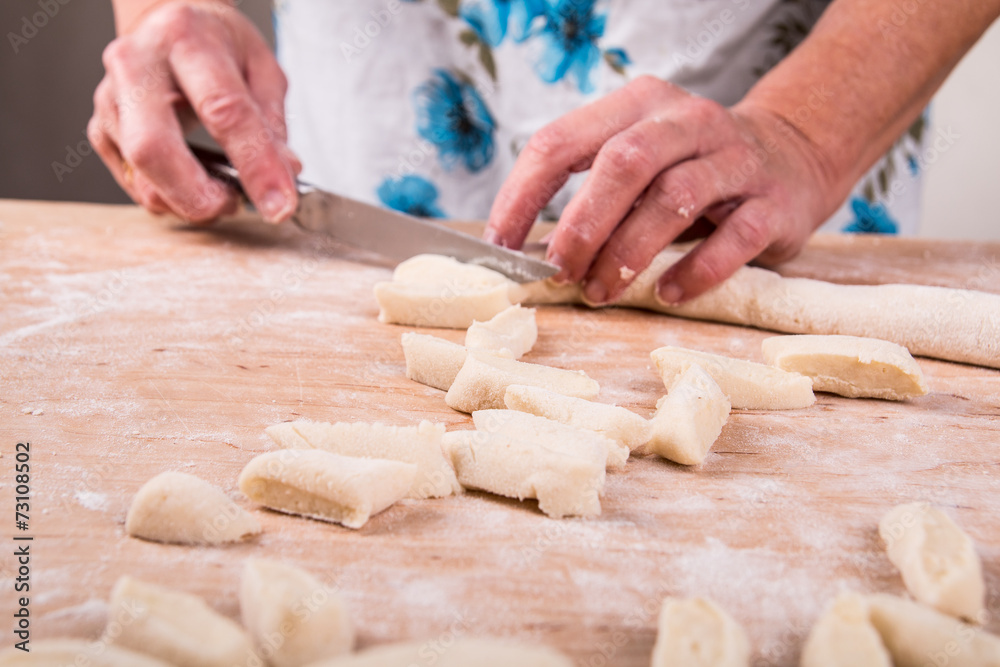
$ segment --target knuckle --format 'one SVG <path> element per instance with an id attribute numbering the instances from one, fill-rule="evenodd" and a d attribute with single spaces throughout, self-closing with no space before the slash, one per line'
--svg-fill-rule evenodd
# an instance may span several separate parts
<path id="1" fill-rule="evenodd" d="M 571 139 L 558 123 L 551 123 L 544 126 L 534 133 L 526 144 L 524 152 L 537 161 L 546 160 L 559 153 L 562 149 Z"/>
<path id="2" fill-rule="evenodd" d="M 670 172 L 665 172 L 655 179 L 647 195 L 653 205 L 667 212 L 686 218 L 690 217 L 694 211 L 698 209 L 697 191 L 687 176 L 680 176 Z"/>
<path id="3" fill-rule="evenodd" d="M 686 102 L 686 114 L 692 123 L 703 125 L 715 125 L 721 122 L 726 113 L 725 109 L 719 104 L 710 99 L 696 96 L 689 96 Z"/>
<path id="4" fill-rule="evenodd" d="M 699 253 L 697 256 L 692 258 L 689 269 L 689 273 L 701 284 L 707 286 L 713 286 L 718 284 L 727 279 L 730 275 L 718 261 L 704 255 L 704 253 Z"/>
<path id="5" fill-rule="evenodd" d="M 254 109 L 248 98 L 242 93 L 230 91 L 219 91 L 200 100 L 196 108 L 198 115 L 207 125 L 223 135 L 229 134 L 247 123 L 254 116 Z"/>
<path id="6" fill-rule="evenodd" d="M 110 71 L 120 63 L 126 60 L 131 49 L 129 40 L 125 37 L 121 37 L 110 42 L 105 48 L 102 53 L 102 62 L 105 70 Z"/>
<path id="7" fill-rule="evenodd" d="M 121 146 L 121 151 L 124 158 L 140 171 L 147 171 L 155 167 L 162 159 L 164 155 L 163 142 L 153 134 L 146 131 L 136 137 L 129 140 Z"/>
<path id="8" fill-rule="evenodd" d="M 602 162 L 607 170 L 625 179 L 632 179 L 649 173 L 655 168 L 650 157 L 647 147 L 648 143 L 634 133 L 617 135 L 606 144 L 599 154 Z"/>
<path id="9" fill-rule="evenodd" d="M 771 228 L 767 214 L 755 211 L 741 215 L 730 223 L 739 247 L 754 256 L 762 251 L 770 244 L 771 236 Z"/>
<path id="10" fill-rule="evenodd" d="M 641 98 L 648 98 L 654 96 L 658 96 L 672 88 L 673 85 L 647 73 L 638 77 L 628 84 L 628 87 L 632 93 Z"/>

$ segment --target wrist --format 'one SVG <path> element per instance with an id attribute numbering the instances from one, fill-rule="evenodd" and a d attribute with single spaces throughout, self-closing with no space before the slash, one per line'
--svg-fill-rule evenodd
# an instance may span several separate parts
<path id="1" fill-rule="evenodd" d="M 234 0 L 114 0 L 113 2 L 116 30 L 116 34 L 120 36 L 132 33 L 141 22 L 151 13 L 164 6 L 173 4 L 182 5 L 204 5 L 230 7 L 234 7 Z"/>

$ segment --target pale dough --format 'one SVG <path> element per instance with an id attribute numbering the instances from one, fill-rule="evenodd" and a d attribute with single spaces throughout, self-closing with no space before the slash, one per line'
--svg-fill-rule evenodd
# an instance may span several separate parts
<path id="1" fill-rule="evenodd" d="M 871 622 L 868 602 L 859 594 L 852 592 L 842 592 L 831 604 L 811 629 L 803 649 L 800 667 L 892 667 L 891 657 L 883 644 L 881 637 Z"/>
<path id="2" fill-rule="evenodd" d="M 403 283 L 445 284 L 459 291 L 509 285 L 509 279 L 501 273 L 482 266 L 461 262 L 451 257 L 433 254 L 420 254 L 399 263 L 393 271 L 392 282 Z"/>
<path id="3" fill-rule="evenodd" d="M 597 397 L 599 390 L 599 384 L 581 371 L 572 371 L 498 357 L 480 352 L 470 351 L 462 367 L 446 395 L 446 404 L 456 410 L 469 413 L 482 409 L 505 408 L 504 395 L 507 387 L 516 384 L 542 387 L 566 395 L 590 400 Z"/>
<path id="4" fill-rule="evenodd" d="M 878 285 L 841 285 L 805 278 L 785 278 L 772 271 L 753 267 L 742 267 L 729 279 L 710 291 L 679 306 L 666 306 L 655 297 L 655 283 L 661 274 L 684 255 L 671 247 L 660 253 L 648 268 L 639 275 L 615 305 L 631 306 L 684 317 L 737 324 L 788 333 L 805 334 L 842 334 L 887 340 L 903 346 L 913 354 L 992 367 L 1000 369 L 1000 295 L 967 290 L 900 284 Z M 556 286 L 548 280 L 524 285 L 511 284 L 511 301 L 529 304 L 558 303 L 584 303 L 579 285 Z"/>
<path id="5" fill-rule="evenodd" d="M 710 600 L 703 598 L 680 599 L 667 598 L 663 603 L 659 617 L 657 635 L 651 662 L 651 667 L 749 667 L 750 650 L 748 638 L 742 627 L 723 610 Z"/>
<path id="6" fill-rule="evenodd" d="M 712 377 L 696 364 L 692 364 L 672 383 L 667 394 L 658 401 L 657 410 L 650 422 L 650 436 L 648 450 L 672 461 L 686 465 L 696 465 L 702 463 L 711 447 L 718 438 L 730 414 L 730 402 Z"/>
<path id="7" fill-rule="evenodd" d="M 240 604 L 243 622 L 261 655 L 265 656 L 270 667 L 299 667 L 310 662 L 336 657 L 350 652 L 354 644 L 354 632 L 346 604 L 338 592 L 326 586 L 314 576 L 296 567 L 272 560 L 249 558 L 244 565 L 240 590 Z"/>
<path id="8" fill-rule="evenodd" d="M 931 665 L 945 665 L 949 667 L 995 667 L 1000 665 L 1000 638 L 919 603 L 884 594 L 866 596 L 870 607 L 871 622 L 878 631 L 884 644 L 892 657 L 894 667 L 927 667 Z"/>
<path id="9" fill-rule="evenodd" d="M 920 502 L 896 506 L 883 517 L 879 524 L 879 533 L 885 543 L 888 557 L 899 570 L 909 592 L 917 599 L 943 612 L 975 622 L 979 621 L 984 611 L 985 590 L 980 559 L 970 538 L 942 511 Z"/>
<path id="10" fill-rule="evenodd" d="M 524 308 L 519 305 L 514 305 L 499 313 L 491 319 L 485 322 L 475 321 L 468 329 L 465 340 L 465 347 L 469 349 L 481 349 L 500 356 L 518 359 L 531 350 L 537 340 L 538 332 L 534 309 Z"/>
<path id="11" fill-rule="evenodd" d="M 402 334 L 401 340 L 406 364 L 406 375 L 408 379 L 445 391 L 449 389 L 465 361 L 468 350 L 462 345 L 429 335 L 409 332 Z"/>
<path id="12" fill-rule="evenodd" d="M 111 593 L 109 621 L 103 638 L 106 642 L 155 657 L 168 663 L 193 667 L 241 667 L 262 664 L 248 637 L 235 622 L 217 613 L 200 598 L 193 595 L 170 590 L 123 576 L 118 580 Z"/>
<path id="13" fill-rule="evenodd" d="M 0 652 L 0 667 L 75 667 L 80 664 L 89 667 L 175 667 L 174 664 L 122 648 L 89 640 L 75 639 L 61 639 L 39 640 L 31 639 L 30 652 L 25 652 L 14 648 L 10 648 Z"/>
<path id="14" fill-rule="evenodd" d="M 591 441 L 572 444 L 558 438 L 548 442 L 504 434 L 465 430 L 446 433 L 446 448 L 463 486 L 517 499 L 536 498 L 541 511 L 556 519 L 565 516 L 597 516 L 601 513 L 600 498 L 604 488 L 607 451 L 601 444 Z"/>
<path id="15" fill-rule="evenodd" d="M 628 448 L 614 440 L 591 430 L 583 429 L 543 417 L 516 410 L 493 409 L 472 412 L 473 421 L 477 431 L 508 436 L 533 439 L 544 445 L 553 441 L 560 441 L 572 446 L 580 447 L 584 451 L 590 451 L 592 443 L 596 443 L 606 452 L 605 465 L 608 470 L 619 470 L 624 468 L 630 453 Z"/>
<path id="16" fill-rule="evenodd" d="M 712 377 L 728 398 L 734 409 L 777 410 L 803 408 L 812 405 L 815 401 L 811 379 L 802 375 L 781 370 L 762 364 L 689 349 L 666 346 L 652 351 L 651 356 L 667 388 L 690 366 L 697 364 Z"/>
<path id="17" fill-rule="evenodd" d="M 168 471 L 157 475 L 140 488 L 131 504 L 126 517 L 126 532 L 132 536 L 159 542 L 187 544 L 218 544 L 238 541 L 261 533 L 261 526 L 253 516 L 234 503 L 222 490 L 195 476 L 179 472 Z"/>
<path id="18" fill-rule="evenodd" d="M 292 449 L 318 449 L 346 456 L 374 459 L 385 459 L 416 464 L 417 473 L 406 497 L 420 499 L 446 496 L 461 493 L 462 489 L 449 462 L 443 453 L 442 441 L 445 431 L 445 425 L 422 421 L 416 426 L 399 426 L 361 422 L 352 423 L 340 422 L 334 424 L 301 420 L 273 425 L 265 431 L 278 445 Z"/>
<path id="19" fill-rule="evenodd" d="M 869 397 L 893 400 L 902 400 L 927 394 L 928 389 L 921 370 L 909 352 L 903 347 L 888 341 L 851 336 L 829 335 L 793 335 L 768 338 L 762 342 L 762 350 L 767 363 L 782 370 L 799 373 L 812 379 L 814 391 L 823 391 L 850 397 Z"/>
<path id="20" fill-rule="evenodd" d="M 306 667 L 422 667 L 426 666 L 441 667 L 574 667 L 574 662 L 548 647 L 519 645 L 492 639 L 457 638 L 447 643 L 437 640 L 373 647 L 350 656 L 310 664 Z"/>
<path id="21" fill-rule="evenodd" d="M 507 408 L 522 411 L 555 420 L 568 425 L 598 432 L 616 441 L 630 450 L 634 451 L 648 442 L 650 426 L 647 420 L 625 408 L 563 395 L 543 388 L 523 385 L 509 385 L 505 391 L 504 402 Z"/>
<path id="22" fill-rule="evenodd" d="M 288 449 L 259 455 L 250 461 L 240 474 L 239 487 L 252 501 L 278 511 L 341 524 L 350 528 L 360 528 L 374 515 L 384 510 L 408 494 L 417 473 L 417 465 L 395 461 L 348 457 L 320 450 Z"/>

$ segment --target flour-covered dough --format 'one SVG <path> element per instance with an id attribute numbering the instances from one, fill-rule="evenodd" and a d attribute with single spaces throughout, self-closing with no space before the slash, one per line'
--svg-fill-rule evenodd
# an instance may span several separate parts
<path id="1" fill-rule="evenodd" d="M 523 385 L 511 385 L 506 388 L 504 402 L 507 408 L 537 415 L 575 427 L 594 431 L 611 438 L 632 451 L 648 442 L 650 426 L 647 420 L 625 408 L 563 395 L 543 388 Z"/>
<path id="2" fill-rule="evenodd" d="M 171 664 L 195 667 L 249 667 L 262 664 L 248 637 L 235 622 L 217 613 L 199 597 L 139 581 L 128 576 L 121 576 L 111 592 L 109 619 L 103 638 L 107 643 L 152 656 Z"/>
<path id="3" fill-rule="evenodd" d="M 729 399 L 734 409 L 775 410 L 803 408 L 812 405 L 815 401 L 811 380 L 803 375 L 788 372 L 762 364 L 689 349 L 666 346 L 652 351 L 651 356 L 667 388 L 689 367 L 696 364 L 711 376 Z"/>
<path id="4" fill-rule="evenodd" d="M 466 347 L 450 341 L 430 335 L 408 332 L 403 334 L 401 339 L 406 365 L 406 375 L 408 379 L 445 391 L 449 389 L 465 361 L 467 354 Z"/>
<path id="5" fill-rule="evenodd" d="M 326 585 L 308 572 L 288 564 L 266 559 L 250 558 L 245 562 L 240 587 L 240 605 L 243 622 L 260 654 L 266 656 L 271 667 L 298 667 L 314 661 L 333 658 L 350 652 L 354 644 L 354 631 L 347 606 L 338 591 Z"/>
<path id="6" fill-rule="evenodd" d="M 345 422 L 331 423 L 301 420 L 273 425 L 265 431 L 280 446 L 297 449 L 308 448 L 322 450 L 346 456 L 374 459 L 385 459 L 415 464 L 417 472 L 407 496 L 411 498 L 430 498 L 462 493 L 454 472 L 443 452 L 442 441 L 445 431 L 445 425 L 424 421 L 415 426 L 399 426 L 362 422 L 349 423 Z"/>
<path id="7" fill-rule="evenodd" d="M 218 544 L 238 541 L 261 533 L 261 526 L 253 516 L 234 503 L 222 490 L 199 478 L 186 473 L 168 471 L 157 475 L 140 488 L 132 502 L 126 517 L 126 532 L 132 536 L 159 542 L 187 544 Z"/>
<path id="8" fill-rule="evenodd" d="M 850 397 L 869 397 L 893 400 L 902 400 L 927 394 L 928 389 L 920 368 L 907 350 L 901 346 L 888 341 L 851 336 L 831 335 L 793 335 L 768 338 L 762 342 L 762 350 L 767 363 L 783 370 L 802 374 L 811 378 L 814 391 L 823 391 Z"/>
<path id="9" fill-rule="evenodd" d="M 505 408 L 504 397 L 507 386 L 517 384 L 542 387 L 561 394 L 591 400 L 599 394 L 599 384 L 581 371 L 573 371 L 497 357 L 477 351 L 470 351 L 462 367 L 446 395 L 446 404 L 458 411 L 470 413 L 476 410 L 500 408 Z"/>
<path id="10" fill-rule="evenodd" d="M 648 450 L 672 461 L 686 465 L 696 465 L 703 462 L 708 452 L 721 433 L 730 413 L 730 402 L 713 378 L 698 365 L 694 364 L 687 367 L 672 383 L 667 394 L 658 401 L 657 410 L 650 422 L 650 436 Z"/>
<path id="11" fill-rule="evenodd" d="M 0 652 L 0 667 L 75 667 L 80 664 L 89 667 L 175 667 L 174 663 L 167 662 L 123 648 L 89 640 L 75 639 L 31 639 L 29 653 L 12 647 Z"/>
<path id="12" fill-rule="evenodd" d="M 891 657 L 883 644 L 881 637 L 871 622 L 868 600 L 853 591 L 840 593 L 813 626 L 803 648 L 800 667 L 892 667 Z"/>
<path id="13" fill-rule="evenodd" d="M 475 321 L 468 329 L 465 340 L 465 348 L 484 350 L 500 356 L 518 359 L 531 350 L 537 340 L 538 332 L 534 309 L 524 308 L 519 305 L 513 305 L 485 322 Z"/>
<path id="14" fill-rule="evenodd" d="M 945 513 L 924 503 L 918 502 L 895 506 L 879 522 L 879 533 L 885 543 L 888 557 L 899 570 L 909 592 L 917 599 L 945 613 L 979 623 L 984 610 L 985 590 L 980 559 L 970 538 Z"/>
<path id="15" fill-rule="evenodd" d="M 251 460 L 240 474 L 239 485 L 242 492 L 253 501 L 278 511 L 341 524 L 350 528 L 360 528 L 374 515 L 408 495 L 417 472 L 417 465 L 395 461 L 349 457 L 320 450 L 287 449 L 260 455 Z"/>
<path id="16" fill-rule="evenodd" d="M 510 667 L 574 667 L 573 661 L 554 650 L 546 647 L 520 645 L 493 639 L 477 639 L 460 637 L 449 641 L 433 640 L 373 647 L 350 656 L 310 664 L 306 667 Z"/>
<path id="17" fill-rule="evenodd" d="M 658 623 L 658 629 L 651 662 L 651 667 L 749 667 L 750 650 L 748 638 L 743 628 L 722 609 L 712 601 L 704 598 L 681 599 L 667 598 L 662 605 Z"/>

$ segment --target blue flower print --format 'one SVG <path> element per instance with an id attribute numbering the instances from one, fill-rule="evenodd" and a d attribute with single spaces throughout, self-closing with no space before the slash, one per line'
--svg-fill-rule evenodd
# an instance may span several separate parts
<path id="1" fill-rule="evenodd" d="M 388 177 L 378 186 L 377 195 L 382 204 L 389 208 L 412 215 L 422 217 L 445 218 L 445 213 L 437 206 L 438 191 L 434 184 L 422 177 L 414 175 L 407 175 L 397 178 Z"/>
<path id="2" fill-rule="evenodd" d="M 574 79 L 581 93 L 593 93 L 594 87 L 590 79 L 591 72 L 601 59 L 601 52 L 596 43 L 604 33 L 606 22 L 606 14 L 594 14 L 596 0 L 546 0 L 546 10 L 545 23 L 539 35 L 543 45 L 543 52 L 536 64 L 536 70 L 541 79 L 547 83 L 554 83 L 564 79 L 568 74 Z"/>
<path id="3" fill-rule="evenodd" d="M 627 66 L 633 64 L 631 59 L 623 48 L 611 48 L 604 51 L 604 57 L 612 67 L 622 69 Z"/>
<path id="4" fill-rule="evenodd" d="M 892 219 L 882 204 L 872 204 L 860 197 L 855 197 L 851 199 L 850 205 L 855 215 L 855 221 L 845 227 L 844 231 L 850 233 L 867 233 L 894 234 L 898 233 L 898 226 Z"/>
<path id="5" fill-rule="evenodd" d="M 514 40 L 520 42 L 528 37 L 533 21 L 544 14 L 545 8 L 544 0 L 462 0 L 459 10 L 459 15 L 472 29 L 478 35 L 482 42 L 492 47 L 498 46 L 510 31 Z"/>
<path id="6" fill-rule="evenodd" d="M 460 163 L 470 172 L 479 172 L 491 162 L 494 152 L 494 136 L 496 124 L 484 102 L 471 83 L 461 80 L 448 71 L 439 69 L 432 78 L 417 88 L 414 94 L 414 102 L 416 109 L 418 134 L 437 147 L 440 161 L 446 170 L 450 170 Z"/>

